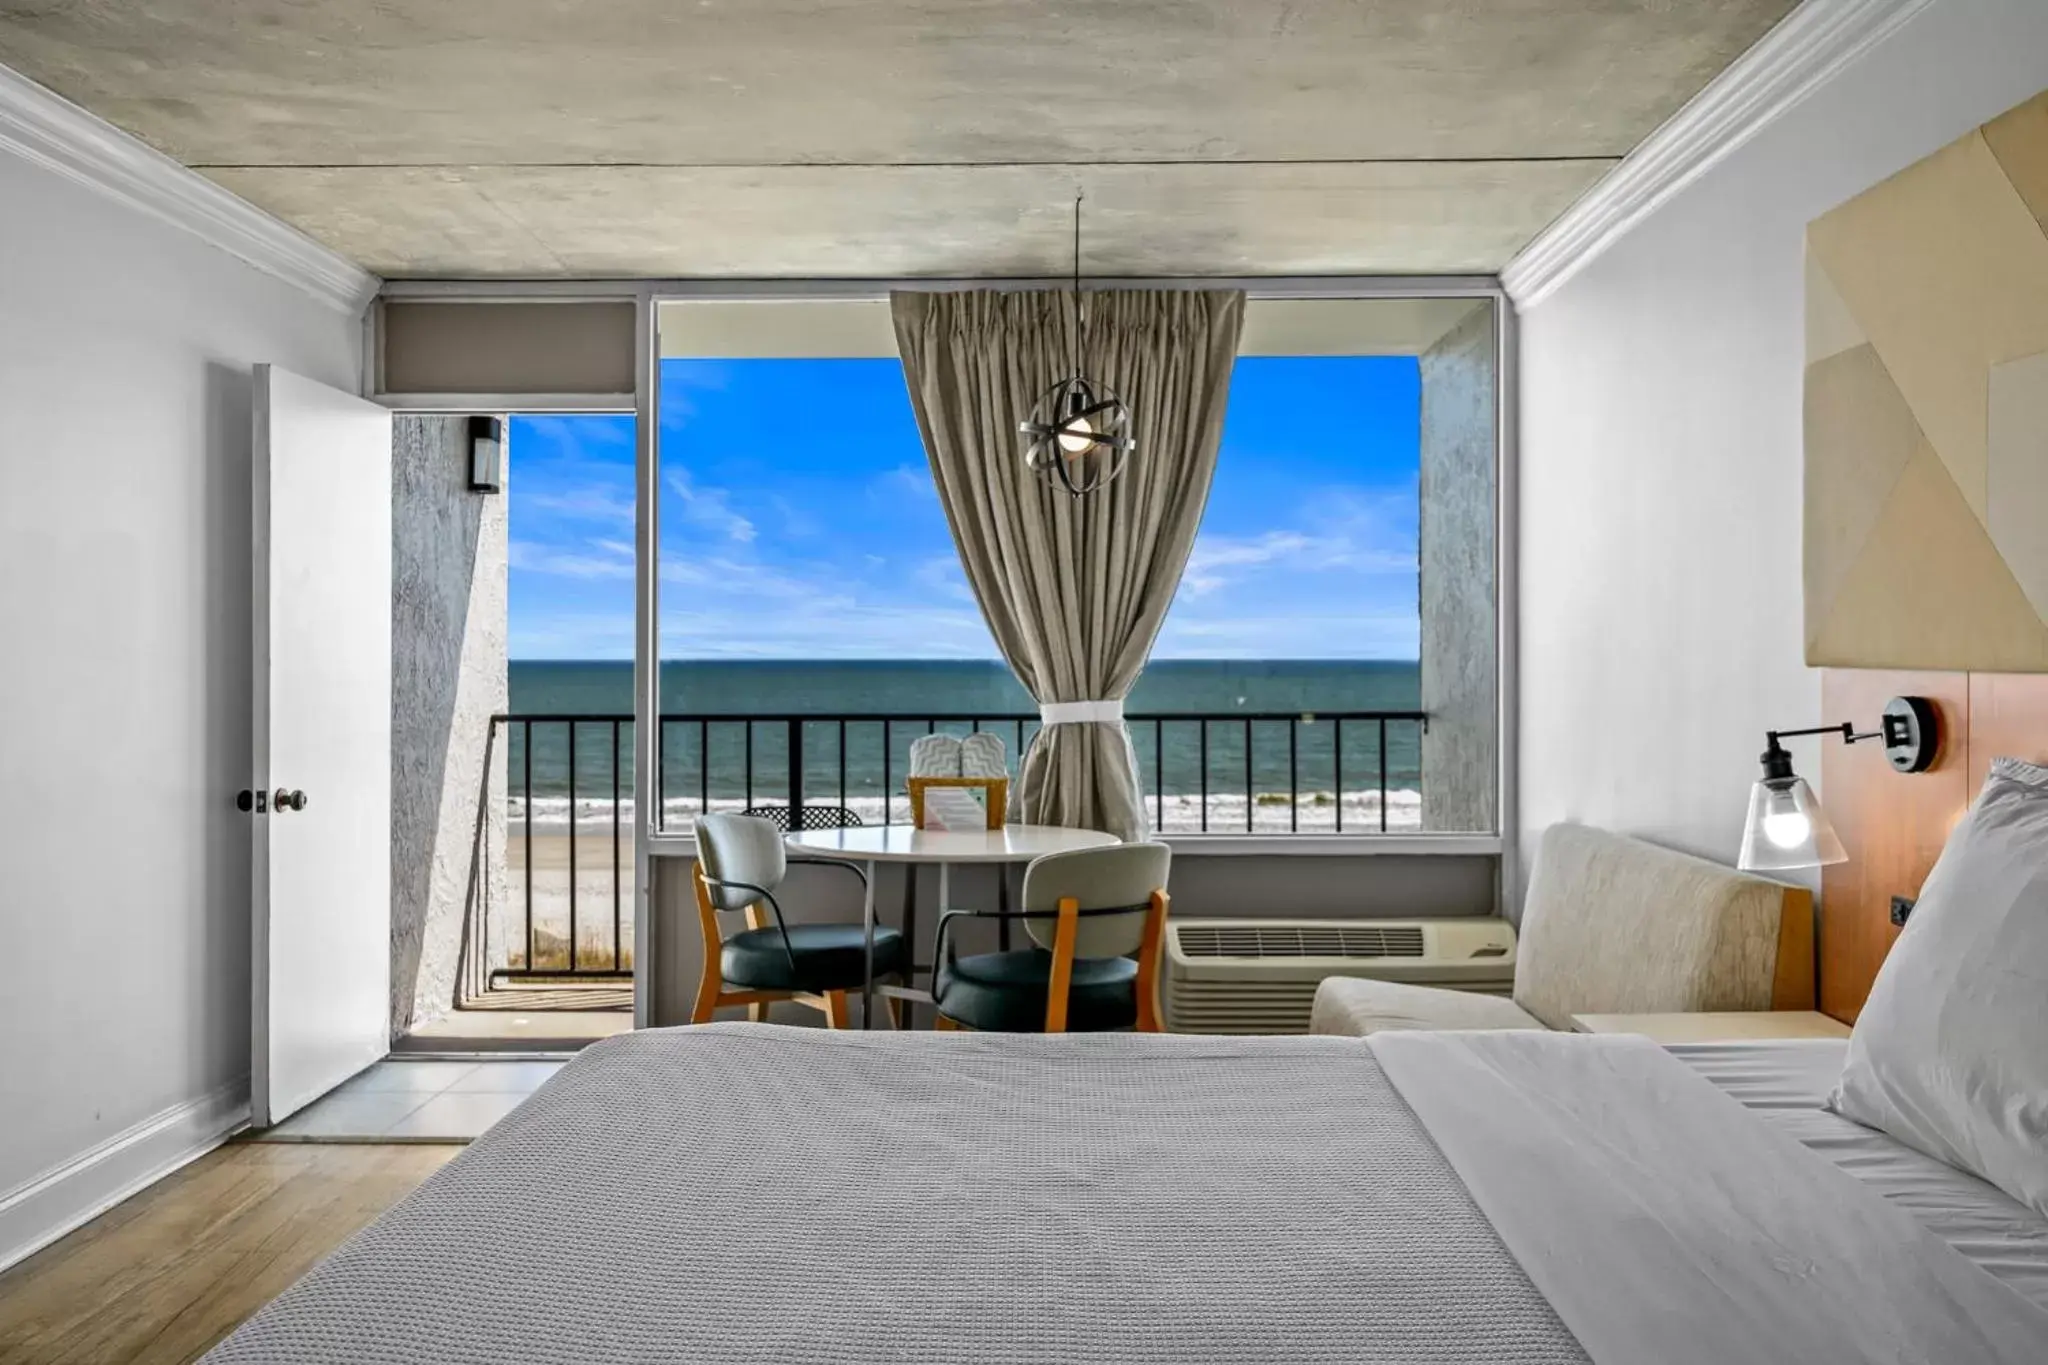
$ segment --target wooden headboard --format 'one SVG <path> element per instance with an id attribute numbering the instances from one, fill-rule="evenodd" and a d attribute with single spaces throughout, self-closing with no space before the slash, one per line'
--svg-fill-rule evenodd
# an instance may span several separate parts
<path id="1" fill-rule="evenodd" d="M 1950 832 L 1981 785 L 1993 758 L 2003 755 L 2048 763 L 2048 674 L 1999 674 L 1829 669 L 1822 674 L 1824 720 L 1851 720 L 1861 727 L 1873 726 L 1887 699 L 1904 694 L 1933 700 L 1940 716 L 1941 742 L 1936 762 L 1923 774 L 1905 775 L 1892 770 L 1879 744 L 1826 742 L 1820 754 L 1821 800 L 1851 858 L 1823 871 L 1820 924 L 1820 1006 L 1825 1013 L 1853 1023 L 1898 930 L 1890 921 L 1892 896 L 1916 897 Z"/>

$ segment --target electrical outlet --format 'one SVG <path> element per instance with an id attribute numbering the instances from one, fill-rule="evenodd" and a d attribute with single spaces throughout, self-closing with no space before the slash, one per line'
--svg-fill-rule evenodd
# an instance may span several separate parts
<path id="1" fill-rule="evenodd" d="M 1916 904 L 1915 899 L 1903 896 L 1893 895 L 1890 901 L 1890 917 L 1892 925 L 1901 926 L 1905 925 Z"/>

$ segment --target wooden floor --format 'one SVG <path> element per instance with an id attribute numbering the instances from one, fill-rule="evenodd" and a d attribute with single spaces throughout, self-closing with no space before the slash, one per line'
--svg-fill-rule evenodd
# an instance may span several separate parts
<path id="1" fill-rule="evenodd" d="M 448 1145 L 271 1145 L 234 1143 L 204 1157 L 0 1276 L 0 1362 L 40 1365 L 121 1365 L 193 1361 L 355 1231 L 398 1200 L 462 1148 Z"/>

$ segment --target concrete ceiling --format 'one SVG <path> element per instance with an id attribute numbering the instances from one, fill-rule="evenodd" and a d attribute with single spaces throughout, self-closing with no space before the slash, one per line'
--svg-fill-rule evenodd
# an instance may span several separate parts
<path id="1" fill-rule="evenodd" d="M 1492 271 L 1790 8 L 1793 0 L 624 0 L 582 4 L 553 0 L 0 0 L 0 59 L 386 276 L 998 276 L 1064 271 L 1071 195 L 1088 195 L 1086 265 L 1092 273 L 1157 275 Z"/>

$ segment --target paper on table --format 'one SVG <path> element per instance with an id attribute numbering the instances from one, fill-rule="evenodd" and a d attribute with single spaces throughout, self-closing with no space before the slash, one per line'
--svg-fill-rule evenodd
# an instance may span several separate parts
<path id="1" fill-rule="evenodd" d="M 925 789 L 923 803 L 925 829 L 964 832 L 986 830 L 988 821 L 986 810 L 973 793 L 976 789 L 960 787 L 934 787 Z"/>

